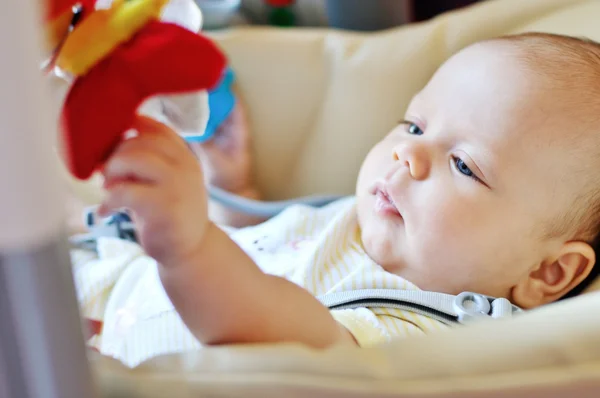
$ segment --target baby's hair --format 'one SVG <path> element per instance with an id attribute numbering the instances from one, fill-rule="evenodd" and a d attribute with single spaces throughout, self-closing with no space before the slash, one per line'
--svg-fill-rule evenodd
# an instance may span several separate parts
<path id="1" fill-rule="evenodd" d="M 567 294 L 564 298 L 574 297 L 582 292 L 587 288 L 597 279 L 600 274 L 600 234 L 599 232 L 592 244 L 593 247 L 596 254 L 596 265 L 592 269 L 590 273 L 586 279 L 579 285 Z"/>
<path id="2" fill-rule="evenodd" d="M 593 98 L 597 100 L 596 104 L 600 104 L 600 44 L 590 39 L 555 34 L 535 32 L 504 36 L 493 40 L 506 41 L 515 44 L 523 51 L 524 58 L 537 70 L 553 79 L 565 81 L 570 86 L 587 91 L 587 98 Z M 600 169 L 594 181 L 596 185 L 582 201 L 583 205 L 574 211 L 577 215 L 569 217 L 570 223 L 566 220 L 562 220 L 564 224 L 578 225 L 578 233 L 593 247 L 596 257 L 596 263 L 585 280 L 566 295 L 563 299 L 573 297 L 584 291 L 600 274 Z M 594 144 L 598 151 L 594 156 L 600 159 L 600 120 L 599 118 L 597 136 Z M 541 58 L 551 62 L 540 62 Z M 590 102 L 587 106 L 594 106 Z"/>

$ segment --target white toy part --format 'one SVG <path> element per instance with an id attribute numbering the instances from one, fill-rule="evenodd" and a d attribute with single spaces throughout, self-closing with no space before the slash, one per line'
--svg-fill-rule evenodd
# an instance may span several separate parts
<path id="1" fill-rule="evenodd" d="M 144 115 L 148 116 L 170 127 L 179 133 L 182 137 L 202 135 L 206 128 L 209 116 L 208 95 L 205 89 L 201 91 L 192 93 L 156 96 L 148 99 L 138 108 L 138 113 Z"/>
<path id="2" fill-rule="evenodd" d="M 161 21 L 175 23 L 191 31 L 198 32 L 201 30 L 203 20 L 201 10 L 193 0 L 171 0 L 164 8 L 161 17 Z M 97 9 L 105 9 L 110 8 L 114 1 L 112 0 L 97 0 L 95 7 Z"/>
<path id="3" fill-rule="evenodd" d="M 138 108 L 139 113 L 153 118 L 167 125 L 177 131 L 182 137 L 203 135 L 209 118 L 208 94 L 206 90 L 196 92 L 190 93 L 157 96 L 148 99 Z M 200 32 L 202 25 L 202 12 L 193 0 L 171 0 L 164 9 L 161 17 L 162 21 L 177 24 L 193 32 Z"/>
<path id="4" fill-rule="evenodd" d="M 203 16 L 201 10 L 193 0 L 171 0 L 164 9 L 161 20 L 165 22 L 170 22 L 178 24 L 187 29 L 194 32 L 198 32 L 202 29 L 203 21 Z"/>

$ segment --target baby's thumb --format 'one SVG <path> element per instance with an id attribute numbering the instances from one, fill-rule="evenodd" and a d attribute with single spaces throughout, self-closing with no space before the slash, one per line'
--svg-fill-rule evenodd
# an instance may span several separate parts
<path id="1" fill-rule="evenodd" d="M 143 115 L 138 115 L 135 116 L 132 126 L 132 129 L 136 130 L 139 134 L 150 133 L 156 133 L 177 134 L 174 130 L 165 124 L 156 120 L 156 119 Z"/>

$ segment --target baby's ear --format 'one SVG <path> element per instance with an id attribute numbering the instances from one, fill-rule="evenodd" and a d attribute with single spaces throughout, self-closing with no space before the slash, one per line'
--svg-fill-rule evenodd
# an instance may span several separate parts
<path id="1" fill-rule="evenodd" d="M 536 307 L 553 302 L 561 298 L 578 285 L 588 276 L 595 264 L 596 258 L 594 250 L 588 243 L 578 241 L 565 243 L 558 254 L 544 261 L 522 281 L 512 288 L 511 301 L 519 307 L 527 309 Z"/>

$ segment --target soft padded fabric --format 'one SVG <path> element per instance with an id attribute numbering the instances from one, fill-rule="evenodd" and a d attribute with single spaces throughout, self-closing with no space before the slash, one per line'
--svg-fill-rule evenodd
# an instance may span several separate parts
<path id="1" fill-rule="evenodd" d="M 174 397 L 196 398 L 205 396 L 234 397 L 324 397 L 355 398 L 361 397 L 511 398 L 598 398 L 600 388 L 600 317 L 596 317 L 600 292 L 535 311 L 512 321 L 495 321 L 429 336 L 406 339 L 380 348 L 336 348 L 322 353 L 293 345 L 208 348 L 195 352 L 156 358 L 131 371 L 111 360 L 92 356 L 105 392 L 127 391 L 128 398 L 143 397 L 132 392 L 145 392 L 144 398 Z"/>
<path id="2" fill-rule="evenodd" d="M 258 161 L 257 176 L 261 186 L 270 197 L 278 199 L 313 193 L 334 193 L 345 194 L 353 192 L 357 172 L 367 151 L 401 119 L 412 96 L 421 89 L 441 63 L 458 50 L 476 41 L 504 34 L 534 24 L 543 15 L 551 14 L 578 3 L 589 3 L 594 8 L 594 2 L 554 0 L 501 0 L 491 1 L 420 24 L 406 26 L 384 32 L 360 34 L 325 30 L 286 30 L 246 28 L 212 36 L 223 46 L 238 77 L 237 86 L 249 107 Z M 589 13 L 579 13 L 589 18 L 589 27 L 598 25 Z"/>
<path id="3" fill-rule="evenodd" d="M 506 33 L 537 30 L 583 35 L 600 40 L 600 0 L 489 0 L 479 5 L 420 24 L 374 34 L 357 34 L 327 31 L 247 28 L 214 35 L 229 57 L 237 77 L 237 87 L 248 104 L 258 160 L 257 177 L 271 199 L 320 192 L 351 193 L 358 168 L 367 150 L 401 117 L 410 98 L 450 54 L 474 41 Z M 544 307 L 510 321 L 488 323 L 422 338 L 410 338 L 385 347 L 371 349 L 341 348 L 321 353 L 295 346 L 243 347 L 224 347 L 155 359 L 130 372 L 106 358 L 93 357 L 103 390 L 107 392 L 127 391 L 130 398 L 144 391 L 147 397 L 176 396 L 271 397 L 450 397 L 527 398 L 598 397 L 600 389 L 600 292 Z M 78 185 L 76 189 L 89 201 L 99 197 L 94 185 Z"/>

